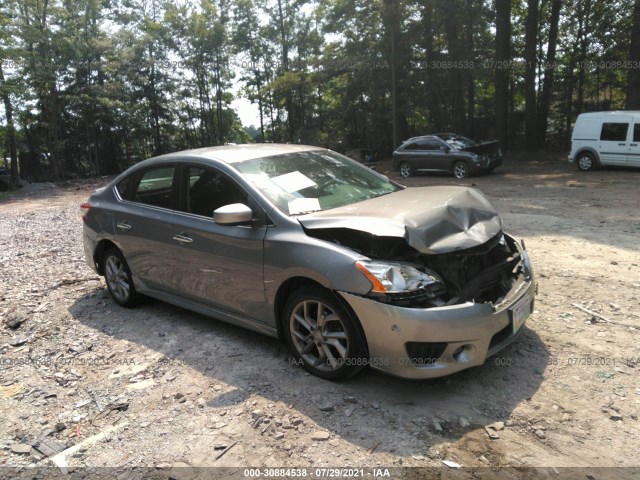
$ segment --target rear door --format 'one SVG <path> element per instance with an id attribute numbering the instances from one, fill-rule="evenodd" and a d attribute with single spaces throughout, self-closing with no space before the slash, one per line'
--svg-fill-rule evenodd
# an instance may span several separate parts
<path id="1" fill-rule="evenodd" d="M 600 160 L 603 165 L 626 165 L 629 147 L 629 138 L 628 134 L 631 120 L 631 116 L 616 116 L 615 119 L 607 120 L 602 123 L 599 146 L 599 152 Z"/>
<path id="2" fill-rule="evenodd" d="M 628 165 L 636 167 L 640 167 L 640 119 L 636 118 L 633 126 L 633 130 L 631 133 L 631 141 L 629 145 L 627 160 Z"/>
<path id="3" fill-rule="evenodd" d="M 172 289 L 173 275 L 169 253 L 171 234 L 170 224 L 173 211 L 177 204 L 176 166 L 167 164 L 148 168 L 125 179 L 116 187 L 120 198 L 119 207 L 113 216 L 115 237 L 114 239 L 124 255 L 134 276 L 148 287 L 165 290 Z"/>
<path id="4" fill-rule="evenodd" d="M 171 228 L 172 247 L 171 253 L 176 265 L 175 276 L 179 292 L 192 299 L 232 312 L 260 320 L 268 317 L 265 304 L 263 277 L 263 242 L 267 228 L 266 215 L 241 186 L 225 172 L 210 166 L 190 165 L 183 167 L 181 185 L 182 192 L 180 210 L 174 213 Z M 242 203 L 252 208 L 255 221 L 250 225 L 218 225 L 213 220 L 213 213 L 217 208 L 234 203 Z"/>

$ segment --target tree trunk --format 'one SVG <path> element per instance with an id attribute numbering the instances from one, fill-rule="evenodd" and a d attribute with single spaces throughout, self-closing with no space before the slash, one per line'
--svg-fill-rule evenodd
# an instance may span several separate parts
<path id="1" fill-rule="evenodd" d="M 637 68 L 640 63 L 640 0 L 636 0 L 633 12 L 633 20 L 629 53 L 629 60 L 634 68 L 629 68 L 627 76 L 627 87 L 626 110 L 640 110 L 640 68 Z"/>
<path id="2" fill-rule="evenodd" d="M 508 66 L 511 58 L 511 0 L 496 0 L 496 41 L 495 86 L 495 97 L 496 135 L 504 150 L 508 148 L 509 132 L 509 101 L 510 97 L 509 86 L 509 80 L 510 74 Z"/>
<path id="3" fill-rule="evenodd" d="M 11 174 L 11 189 L 17 189 L 19 185 L 18 158 L 17 157 L 17 145 L 15 135 L 15 129 L 13 119 L 13 110 L 9 94 L 6 90 L 3 90 L 2 97 L 4 105 L 7 124 L 7 139 L 9 146 Z M 2 68 L 2 59 L 0 59 L 0 83 L 3 87 L 5 84 L 5 80 Z"/>
<path id="4" fill-rule="evenodd" d="M 558 37 L 558 31 L 560 12 L 564 0 L 552 0 L 551 11 L 549 22 L 549 35 L 546 59 L 546 64 L 544 70 L 544 78 L 540 101 L 538 115 L 538 139 L 541 145 L 546 144 L 546 134 L 548 126 L 548 118 L 554 81 L 556 52 Z"/>
<path id="5" fill-rule="evenodd" d="M 536 114 L 537 101 L 536 94 L 536 60 L 537 38 L 539 10 L 539 0 L 528 0 L 528 9 L 525 24 L 525 49 L 524 53 L 525 67 L 525 76 L 524 80 L 525 84 L 525 144 L 528 149 L 534 149 L 537 143 L 536 128 L 537 115 Z"/>
<path id="6" fill-rule="evenodd" d="M 590 31 L 590 27 L 589 20 L 591 8 L 591 0 L 584 0 L 584 5 L 581 18 L 579 19 L 581 28 L 579 28 L 579 34 L 578 36 L 580 49 L 578 77 L 578 88 L 576 105 L 576 109 L 578 113 L 582 112 L 584 100 L 584 89 L 587 64 L 587 53 L 589 42 L 588 38 Z"/>
<path id="7" fill-rule="evenodd" d="M 470 67 L 467 71 L 467 134 L 473 138 L 476 136 L 475 125 L 475 85 L 474 70 Z M 470 65 L 474 58 L 474 33 L 475 15 L 477 11 L 475 6 L 476 2 L 475 0 L 467 0 L 467 6 L 469 14 L 466 35 L 466 46 L 467 60 Z"/>
<path id="8" fill-rule="evenodd" d="M 464 89 L 462 75 L 459 63 L 461 60 L 460 49 L 458 18 L 456 10 L 457 5 L 449 0 L 443 9 L 445 18 L 445 28 L 450 61 L 454 64 L 454 68 L 450 69 L 449 72 L 451 99 L 454 129 L 458 132 L 462 132 L 466 130 L 465 120 L 464 97 Z"/>

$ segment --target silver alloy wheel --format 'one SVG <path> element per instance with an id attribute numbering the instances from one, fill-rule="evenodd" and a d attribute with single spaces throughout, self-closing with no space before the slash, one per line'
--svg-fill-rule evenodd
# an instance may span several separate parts
<path id="1" fill-rule="evenodd" d="M 130 293 L 129 279 L 123 262 L 116 255 L 110 254 L 105 263 L 105 278 L 109 286 L 110 291 L 117 300 L 121 302 L 125 302 L 128 300 Z"/>
<path id="2" fill-rule="evenodd" d="M 400 165 L 400 174 L 403 178 L 407 178 L 411 176 L 412 171 L 410 164 L 409 164 L 405 162 Z"/>
<path id="3" fill-rule="evenodd" d="M 335 371 L 345 364 L 349 350 L 349 339 L 344 324 L 338 315 L 330 308 L 322 302 L 315 300 L 305 300 L 296 305 L 291 314 L 289 324 L 291 338 L 297 351 L 306 362 L 319 370 L 328 371 Z"/>
<path id="4" fill-rule="evenodd" d="M 462 162 L 459 162 L 454 165 L 454 169 L 453 172 L 455 177 L 459 179 L 466 178 L 468 175 L 468 169 L 466 164 Z"/>
<path id="5" fill-rule="evenodd" d="M 588 155 L 584 155 L 579 158 L 578 163 L 578 167 L 582 170 L 586 171 L 591 169 L 593 166 L 593 159 Z"/>

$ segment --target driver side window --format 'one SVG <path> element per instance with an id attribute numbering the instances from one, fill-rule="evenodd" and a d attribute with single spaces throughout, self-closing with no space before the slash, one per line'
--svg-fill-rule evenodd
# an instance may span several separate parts
<path id="1" fill-rule="evenodd" d="M 185 201 L 182 210 L 186 212 L 208 217 L 212 217 L 214 210 L 225 205 L 236 203 L 248 204 L 248 194 L 232 179 L 224 173 L 212 168 L 194 167 L 189 167 L 184 171 L 186 172 L 185 191 Z"/>

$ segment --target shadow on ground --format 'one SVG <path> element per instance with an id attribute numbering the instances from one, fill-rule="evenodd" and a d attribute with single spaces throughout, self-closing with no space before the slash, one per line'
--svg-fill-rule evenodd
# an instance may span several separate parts
<path id="1" fill-rule="evenodd" d="M 283 342 L 154 300 L 132 310 L 123 309 L 109 299 L 105 289 L 98 288 L 75 301 L 69 310 L 78 321 L 117 340 L 135 343 L 158 353 L 170 361 L 186 365 L 212 380 L 232 387 L 221 393 L 212 390 L 202 393 L 210 408 L 223 408 L 236 406 L 250 396 L 259 395 L 271 402 L 282 402 L 291 407 L 293 416 L 297 412 L 310 418 L 320 426 L 363 448 L 391 452 L 397 455 L 408 456 L 421 453 L 434 439 L 433 419 L 438 418 L 443 429 L 436 434 L 452 442 L 461 438 L 466 431 L 459 424 L 461 415 L 471 420 L 472 428 L 508 418 L 518 404 L 531 398 L 541 384 L 549 353 L 539 336 L 532 330 L 526 327 L 519 339 L 485 364 L 449 377 L 424 381 L 408 381 L 368 369 L 347 382 L 333 383 L 311 376 L 294 364 Z M 334 411 L 326 412 L 318 409 L 318 401 L 327 399 L 334 404 Z M 411 442 L 402 444 L 395 441 L 399 429 L 410 433 L 402 438 L 414 438 Z M 125 355 L 127 347 L 124 342 L 118 354 Z M 358 416 L 367 417 L 365 422 L 357 421 Z M 349 409 L 353 409 L 350 417 L 344 414 Z"/>

